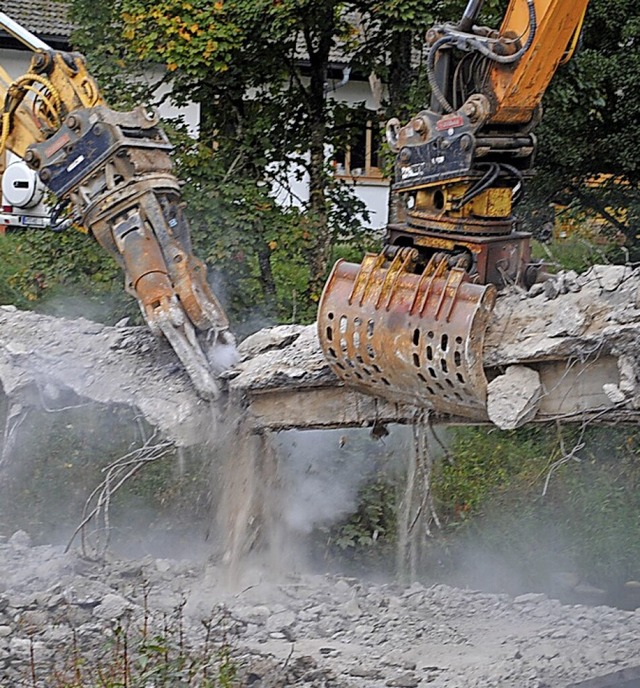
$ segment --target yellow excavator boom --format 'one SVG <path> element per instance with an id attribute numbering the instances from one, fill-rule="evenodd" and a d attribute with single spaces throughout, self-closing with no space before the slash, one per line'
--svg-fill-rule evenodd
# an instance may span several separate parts
<path id="1" fill-rule="evenodd" d="M 509 5 L 499 32 L 503 40 L 515 40 L 528 47 L 510 69 L 503 69 L 497 62 L 491 71 L 492 92 L 496 105 L 491 120 L 494 124 L 530 121 L 559 65 L 569 59 L 575 49 L 586 11 L 588 0 L 530 0 L 526 3 L 521 0 Z"/>

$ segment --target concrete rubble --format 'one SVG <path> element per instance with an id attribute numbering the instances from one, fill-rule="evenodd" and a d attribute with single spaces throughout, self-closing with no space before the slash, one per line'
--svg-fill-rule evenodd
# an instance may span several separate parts
<path id="1" fill-rule="evenodd" d="M 640 269 L 624 266 L 610 265 L 593 267 L 581 275 L 572 272 L 562 272 L 526 293 L 515 290 L 506 292 L 499 298 L 486 336 L 484 362 L 486 368 L 516 363 L 574 358 L 585 359 L 610 353 L 614 355 L 631 351 L 640 340 L 640 313 L 638 297 L 640 286 Z"/>
<path id="2" fill-rule="evenodd" d="M 238 671 L 239 687 L 306 686 L 344 688 L 416 687 L 428 684 L 438 688 L 563 688 L 614 672 L 631 671 L 639 665 L 640 613 L 602 606 L 564 605 L 537 592 L 514 597 L 419 583 L 406 587 L 339 576 L 295 573 L 281 561 L 285 574 L 256 566 L 232 571 L 207 561 L 146 557 L 133 561 L 90 562 L 51 544 L 34 546 L 26 533 L 0 533 L 0 686 L 47 685 L 44 678 L 52 666 L 61 669 L 72 648 L 94 661 L 105 653 L 119 624 L 134 631 L 148 622 L 159 626 L 178 609 L 183 616 L 185 644 L 196 648 L 202 641 L 203 618 L 214 621 L 214 642 L 228 644 Z M 514 427 L 533 418 L 576 417 L 587 409 L 615 420 L 637 419 L 640 397 L 636 359 L 640 343 L 640 271 L 620 266 L 596 267 L 584 275 L 564 273 L 526 294 L 514 289 L 500 296 L 486 339 L 484 362 L 490 380 L 489 415 L 500 427 Z M 76 400 L 131 406 L 179 445 L 197 441 L 212 423 L 212 409 L 198 398 L 170 348 L 142 328 L 108 327 L 82 320 L 63 320 L 4 307 L 0 308 L 0 380 L 9 401 L 8 415 L 23 405 L 60 408 Z M 286 326 L 258 332 L 240 345 L 241 362 L 225 376 L 231 402 L 255 414 L 260 399 L 293 424 L 312 413 L 303 396 L 329 392 L 322 413 L 347 424 L 357 417 L 410 419 L 416 410 L 397 408 L 341 388 L 323 361 L 314 327 Z"/>
<path id="3" fill-rule="evenodd" d="M 489 418 L 501 429 L 506 430 L 514 429 L 532 420 L 538 412 L 543 392 L 539 373 L 531 368 L 521 365 L 512 365 L 507 368 L 504 374 L 497 377 L 488 385 L 487 408 Z"/>
<path id="4" fill-rule="evenodd" d="M 0 306 L 0 384 L 13 406 L 31 406 L 48 409 L 71 405 L 70 398 L 102 404 L 120 404 L 135 408 L 153 426 L 161 428 L 167 436 L 178 444 L 192 444 L 200 437 L 211 422 L 211 408 L 197 397 L 190 382 L 169 346 L 155 337 L 145 327 L 110 327 L 83 319 L 64 319 L 18 310 L 11 306 Z"/>
<path id="5" fill-rule="evenodd" d="M 257 567 L 233 573 L 207 563 L 147 557 L 137 561 L 113 560 L 107 564 L 85 561 L 54 546 L 31 546 L 28 537 L 19 533 L 0 545 L 0 686 L 47 685 L 44 678 L 54 666 L 61 672 L 73 651 L 95 663 L 107 653 L 117 625 L 127 629 L 133 638 L 145 624 L 156 631 L 179 609 L 185 646 L 199 647 L 203 637 L 202 620 L 212 620 L 215 646 L 228 645 L 239 674 L 235 686 L 259 688 L 286 686 L 353 688 L 414 687 L 428 685 L 438 688 L 560 688 L 639 665 L 640 612 L 603 607 L 566 606 L 537 592 L 513 597 L 418 583 L 403 587 L 332 575 L 293 574 L 269 575 Z"/>
<path id="6" fill-rule="evenodd" d="M 484 366 L 489 380 L 489 419 L 502 428 L 516 427 L 531 420 L 582 419 L 588 415 L 607 420 L 637 420 L 640 398 L 637 353 L 640 349 L 640 269 L 624 266 L 594 266 L 581 276 L 572 271 L 562 272 L 528 292 L 515 288 L 505 290 L 500 294 L 486 333 L 484 349 Z M 233 372 L 229 385 L 232 396 L 259 400 L 261 394 L 278 389 L 303 391 L 335 385 L 321 354 L 313 325 L 298 328 L 299 337 L 292 340 L 294 325 L 286 330 L 287 338 L 279 349 L 273 347 L 271 330 L 258 333 L 251 339 L 251 355 L 244 358 Z M 355 398 L 352 403 L 345 398 L 323 403 L 327 406 L 362 405 L 362 398 Z M 396 410 L 398 419 L 410 418 L 416 409 L 402 408 Z M 353 412 L 354 426 L 366 414 Z M 394 413 L 387 411 L 390 420 Z M 521 376 L 516 383 L 516 372 Z"/>
<path id="7" fill-rule="evenodd" d="M 232 394 L 241 395 L 246 392 L 255 392 L 280 388 L 302 388 L 336 384 L 336 379 L 326 363 L 319 344 L 315 324 L 306 326 L 294 325 L 275 327 L 259 331 L 242 342 L 239 347 L 240 361 L 234 370 L 230 372 L 229 388 Z M 280 343 L 274 347 L 274 336 Z"/>

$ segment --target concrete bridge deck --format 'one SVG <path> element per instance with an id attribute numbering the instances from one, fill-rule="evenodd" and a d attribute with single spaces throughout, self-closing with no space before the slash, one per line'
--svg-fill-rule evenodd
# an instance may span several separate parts
<path id="1" fill-rule="evenodd" d="M 442 423 L 496 423 L 500 428 L 516 427 L 526 422 L 637 422 L 640 418 L 640 391 L 638 363 L 640 348 L 639 270 L 624 266 L 598 266 L 581 276 L 566 272 L 526 293 L 513 289 L 500 295 L 487 330 L 483 351 L 484 370 L 490 383 L 486 416 L 433 418 Z M 59 410 L 72 403 L 125 404 L 180 445 L 202 442 L 215 424 L 216 407 L 200 399 L 169 346 L 142 327 L 109 327 L 82 319 L 70 320 L 21 311 L 5 306 L 0 307 L 0 382 L 8 401 L 5 437 L 28 409 Z M 314 327 L 290 325 L 260 331 L 240 344 L 241 360 L 226 376 L 226 404 L 244 412 L 247 425 L 255 432 L 293 428 L 323 428 L 373 425 L 377 423 L 411 423 L 419 411 L 414 407 L 390 402 L 342 386 L 324 361 Z"/>

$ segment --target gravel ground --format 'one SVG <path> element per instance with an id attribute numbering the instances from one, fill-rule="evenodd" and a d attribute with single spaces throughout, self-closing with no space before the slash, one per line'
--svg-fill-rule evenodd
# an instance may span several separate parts
<path id="1" fill-rule="evenodd" d="M 0 547 L 0 687 L 55 685 L 45 679 L 52 665 L 61 664 L 72 646 L 94 660 L 113 639 L 118 624 L 133 629 L 161 626 L 179 610 L 185 645 L 202 643 L 203 619 L 214 620 L 214 646 L 229 645 L 239 672 L 234 685 L 261 688 L 281 686 L 376 688 L 384 686 L 410 687 L 428 684 L 434 688 L 520 688 L 565 687 L 640 664 L 640 610 L 626 611 L 607 607 L 567 606 L 540 593 L 512 597 L 437 585 L 426 587 L 418 583 L 405 587 L 331 575 L 292 574 L 275 576 L 256 566 L 233 572 L 209 563 L 150 558 L 93 563 L 53 546 L 32 546 L 28 535 L 19 531 Z"/>

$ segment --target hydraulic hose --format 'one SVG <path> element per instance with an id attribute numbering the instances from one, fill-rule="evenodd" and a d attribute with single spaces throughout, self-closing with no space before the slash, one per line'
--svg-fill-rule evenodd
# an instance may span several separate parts
<path id="1" fill-rule="evenodd" d="M 513 190 L 513 195 L 512 204 L 515 205 L 520 202 L 520 201 L 524 195 L 524 180 L 522 172 L 514 166 L 501 161 L 500 165 L 503 172 L 518 180 L 516 185 Z"/>
<path id="2" fill-rule="evenodd" d="M 487 171 L 481 179 L 479 180 L 469 189 L 465 193 L 455 204 L 453 207 L 454 210 L 458 210 L 492 185 L 496 180 L 500 173 L 500 165 L 497 163 L 489 163 Z M 484 164 L 482 164 L 477 167 L 484 166 Z"/>
<path id="3" fill-rule="evenodd" d="M 505 163 L 487 163 L 488 169 L 481 179 L 476 182 L 472 187 L 468 189 L 462 197 L 454 204 L 453 209 L 458 210 L 468 203 L 484 191 L 493 185 L 500 175 L 505 175 L 517 179 L 518 183 L 514 188 L 513 205 L 519 202 L 522 197 L 523 178 L 521 171 L 509 164 Z M 484 163 L 477 166 L 480 167 L 485 165 Z"/>
<path id="4" fill-rule="evenodd" d="M 527 51 L 531 45 L 535 36 L 537 29 L 537 20 L 535 10 L 534 0 L 527 0 L 529 16 L 529 34 L 527 40 L 520 50 L 511 55 L 499 55 L 487 47 L 483 42 L 476 40 L 470 41 L 471 45 L 483 55 L 492 61 L 502 64 L 510 64 L 519 60 Z"/>
<path id="5" fill-rule="evenodd" d="M 444 46 L 450 43 L 454 40 L 452 36 L 443 36 L 436 41 L 432 46 L 429 52 L 427 62 L 427 74 L 429 84 L 432 90 L 432 94 L 445 112 L 449 113 L 453 112 L 453 108 L 446 98 L 442 91 L 435 75 L 435 59 L 438 51 Z"/>
<path id="6" fill-rule="evenodd" d="M 482 7 L 484 0 L 469 0 L 462 17 L 457 27 L 458 30 L 466 33 L 470 32 Z"/>
<path id="7" fill-rule="evenodd" d="M 511 64 L 519 60 L 529 49 L 535 37 L 537 30 L 537 21 L 534 0 L 527 0 L 529 19 L 529 34 L 525 43 L 517 52 L 511 55 L 499 55 L 492 50 L 482 41 L 478 40 L 470 34 L 468 38 L 468 45 L 490 60 L 500 64 Z M 446 35 L 439 38 L 432 46 L 427 57 L 427 74 L 433 97 L 442 107 L 444 112 L 451 113 L 454 109 L 445 96 L 435 74 L 435 62 L 438 51 L 447 45 L 456 42 L 456 37 L 452 35 Z M 469 0 L 462 19 L 456 29 L 467 32 L 466 27 L 470 24 L 469 29 L 471 28 L 474 20 L 482 5 L 483 0 Z"/>

